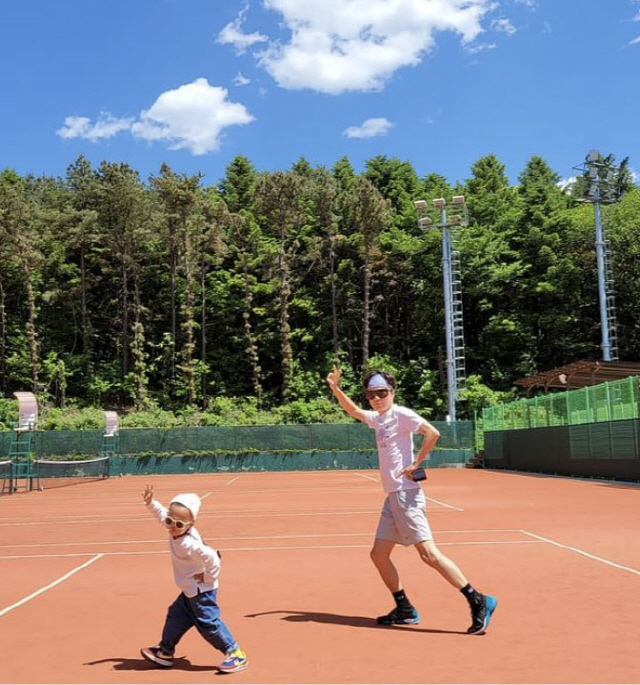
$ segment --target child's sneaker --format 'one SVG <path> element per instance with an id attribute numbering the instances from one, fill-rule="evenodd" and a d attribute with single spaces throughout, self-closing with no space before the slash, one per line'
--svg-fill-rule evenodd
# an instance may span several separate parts
<path id="1" fill-rule="evenodd" d="M 163 668 L 169 668 L 173 666 L 173 655 L 167 654 L 163 651 L 159 645 L 152 647 L 142 648 L 140 651 L 141 655 L 147 660 Z"/>
<path id="2" fill-rule="evenodd" d="M 224 659 L 220 664 L 219 669 L 224 672 L 229 673 L 240 671 L 248 667 L 248 660 L 245 652 L 238 647 L 226 654 Z"/>

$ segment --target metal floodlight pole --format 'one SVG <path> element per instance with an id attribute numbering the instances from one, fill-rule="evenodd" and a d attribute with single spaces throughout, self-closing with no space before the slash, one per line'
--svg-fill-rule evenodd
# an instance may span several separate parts
<path id="1" fill-rule="evenodd" d="M 451 263 L 451 245 L 446 210 L 443 206 L 441 213 L 442 249 L 443 281 L 445 323 L 447 380 L 448 400 L 448 410 L 449 420 L 453 422 L 456 420 L 456 401 L 457 395 L 453 327 L 453 293 Z"/>
<path id="2" fill-rule="evenodd" d="M 454 313 L 453 273 L 452 262 L 452 250 L 450 229 L 451 225 L 462 223 L 459 213 L 447 218 L 447 202 L 442 198 L 433 199 L 433 206 L 439 213 L 439 221 L 437 225 L 440 229 L 442 234 L 442 256 L 446 354 L 448 414 L 448 421 L 456 422 L 456 407 L 458 378 L 457 370 Z M 455 196 L 450 203 L 457 210 L 465 207 L 464 196 Z M 427 203 L 423 200 L 418 200 L 414 204 L 418 212 L 424 213 L 428 210 Z M 427 228 L 434 223 L 429 217 L 421 217 L 418 222 L 420 228 Z"/>
<path id="3" fill-rule="evenodd" d="M 599 150 L 591 150 L 587 155 L 582 166 L 574 168 L 583 172 L 589 185 L 583 200 L 594 204 L 595 238 L 599 307 L 601 326 L 601 345 L 603 361 L 611 361 L 613 356 L 612 351 L 612 331 L 610 325 L 610 320 L 615 323 L 613 307 L 609 300 L 612 300 L 611 283 L 607 284 L 607 249 L 602 222 L 601 203 L 612 201 L 612 184 L 617 175 L 615 168 L 611 166 L 614 158 L 611 154 L 603 162 Z M 603 173 L 606 167 L 606 175 Z"/>
<path id="4" fill-rule="evenodd" d="M 607 302 L 605 278 L 605 245 L 603 235 L 599 197 L 599 191 L 598 189 L 594 204 L 595 224 L 595 235 L 598 282 L 599 305 L 601 324 L 601 344 L 603 359 L 605 361 L 611 361 L 611 349 L 610 334 L 608 322 Z"/>

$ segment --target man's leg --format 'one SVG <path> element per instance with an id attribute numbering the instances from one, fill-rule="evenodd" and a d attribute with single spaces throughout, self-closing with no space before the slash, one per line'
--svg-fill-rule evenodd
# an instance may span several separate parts
<path id="1" fill-rule="evenodd" d="M 470 634 L 481 634 L 485 633 L 497 604 L 496 598 L 488 595 L 484 595 L 476 590 L 471 586 L 458 566 L 438 549 L 433 540 L 416 543 L 415 547 L 419 554 L 422 561 L 438 571 L 446 580 L 463 594 L 469 603 L 472 617 L 472 624 L 466 631 Z"/>
<path id="2" fill-rule="evenodd" d="M 383 581 L 390 592 L 394 593 L 401 589 L 399 575 L 395 566 L 391 560 L 391 553 L 396 545 L 394 541 L 376 538 L 372 550 L 371 548 L 370 556 Z"/>
<path id="3" fill-rule="evenodd" d="M 391 553 L 396 545 L 394 541 L 377 538 L 370 553 L 371 558 L 386 586 L 392 594 L 397 605 L 390 613 L 377 618 L 377 623 L 384 625 L 401 624 L 413 624 L 418 623 L 419 617 L 417 612 L 410 602 L 401 586 L 398 572 L 390 557 Z"/>

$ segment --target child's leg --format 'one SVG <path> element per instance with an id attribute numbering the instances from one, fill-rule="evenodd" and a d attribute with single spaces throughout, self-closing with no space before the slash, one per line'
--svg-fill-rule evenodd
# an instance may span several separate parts
<path id="1" fill-rule="evenodd" d="M 169 608 L 167 614 L 161 640 L 160 646 L 166 654 L 173 655 L 177 644 L 183 636 L 194 624 L 194 620 L 189 603 L 188 599 L 182 592 Z"/>
<path id="2" fill-rule="evenodd" d="M 188 599 L 196 627 L 200 633 L 213 647 L 226 654 L 238 646 L 229 629 L 220 616 L 220 609 L 217 603 L 217 589 L 201 593 L 196 596 Z"/>

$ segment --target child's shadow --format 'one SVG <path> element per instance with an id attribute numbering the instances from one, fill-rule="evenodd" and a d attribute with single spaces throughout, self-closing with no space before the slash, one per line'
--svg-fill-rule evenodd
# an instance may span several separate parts
<path id="1" fill-rule="evenodd" d="M 458 631 L 423 628 L 419 628 L 409 625 L 394 625 L 390 626 L 377 624 L 375 619 L 368 617 L 344 615 L 322 612 L 289 611 L 283 610 L 276 610 L 245 615 L 245 617 L 252 618 L 268 615 L 282 614 L 282 620 L 294 622 L 311 622 L 326 623 L 364 628 L 371 628 L 381 630 L 406 630 L 417 632 L 434 634 L 455 634 L 466 635 L 466 631 Z"/>
<path id="2" fill-rule="evenodd" d="M 119 657 L 112 657 L 86 662 L 83 665 L 95 665 L 105 663 L 113 663 L 113 670 L 122 671 L 170 670 L 191 671 L 193 672 L 206 671 L 216 674 L 220 674 L 216 666 L 206 665 L 194 665 L 187 659 L 183 657 L 176 657 L 174 660 L 174 666 L 170 669 L 165 669 L 159 668 L 141 658 Z"/>

